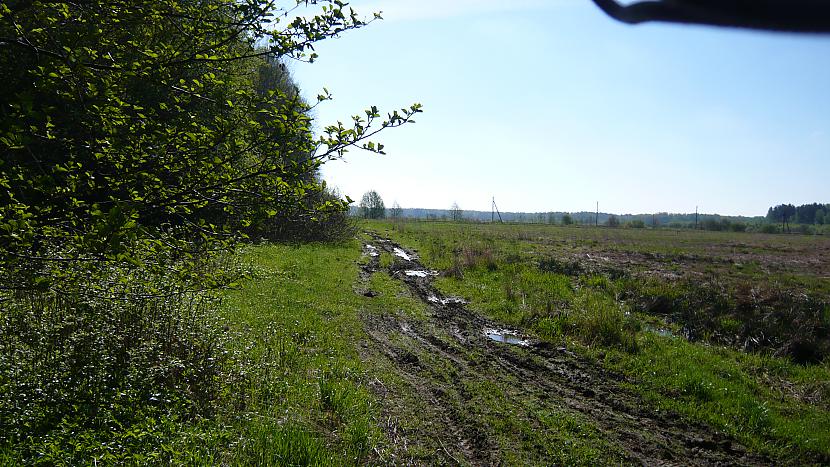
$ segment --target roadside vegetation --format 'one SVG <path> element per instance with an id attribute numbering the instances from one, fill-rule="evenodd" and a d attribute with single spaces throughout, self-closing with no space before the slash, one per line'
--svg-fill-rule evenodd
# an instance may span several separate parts
<path id="1" fill-rule="evenodd" d="M 363 334 L 359 313 L 370 300 L 354 291 L 358 276 L 359 242 L 350 241 L 335 245 L 313 244 L 303 246 L 269 245 L 247 248 L 241 259 L 252 268 L 239 289 L 226 292 L 221 315 L 226 324 L 228 363 L 237 377 L 227 382 L 224 412 L 216 423 L 228 431 L 227 439 L 234 440 L 216 451 L 222 454 L 216 461 L 240 465 L 360 465 L 377 458 L 384 446 L 384 435 L 380 428 L 379 406 L 369 388 L 375 379 L 374 372 L 360 359 L 358 351 Z"/>
<path id="2" fill-rule="evenodd" d="M 312 104 L 304 100 L 286 68 L 286 60 L 314 61 L 313 44 L 362 27 L 375 19 L 359 16 L 339 0 L 324 0 L 286 6 L 291 13 L 272 2 L 217 0 L 184 3 L 131 0 L 120 2 L 2 2 L 0 10 L 0 188 L 0 461 L 11 464 L 218 463 L 228 456 L 271 455 L 294 460 L 292 437 L 319 443 L 299 427 L 263 441 L 277 446 L 264 451 L 239 442 L 235 414 L 246 414 L 242 382 L 262 363 L 236 354 L 238 339 L 220 313 L 225 290 L 237 288 L 247 269 L 236 254 L 250 239 L 295 242 L 350 239 L 355 232 L 346 214 L 349 201 L 330 191 L 317 175 L 322 164 L 356 147 L 381 154 L 383 146 L 368 140 L 380 130 L 404 125 L 421 107 L 416 104 L 384 116 L 372 106 L 345 125 L 325 126 L 320 135 L 312 134 L 312 109 L 332 97 L 324 90 Z M 326 410 L 337 412 L 339 405 L 360 406 L 361 393 L 352 391 L 336 371 L 318 384 Z M 372 432 L 363 411 L 347 429 L 354 448 L 331 447 L 344 458 L 359 459 Z"/>

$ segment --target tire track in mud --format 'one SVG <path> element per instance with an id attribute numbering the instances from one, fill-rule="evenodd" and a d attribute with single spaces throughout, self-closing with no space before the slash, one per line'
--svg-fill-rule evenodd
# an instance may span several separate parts
<path id="1" fill-rule="evenodd" d="M 391 314 L 365 316 L 365 328 L 378 350 L 393 362 L 397 371 L 413 388 L 421 400 L 429 402 L 436 418 L 444 422 L 444 432 L 430 434 L 441 446 L 443 453 L 438 455 L 446 462 L 479 465 L 501 464 L 500 446 L 488 427 L 466 413 L 464 389 L 449 381 L 424 376 L 435 363 L 451 368 L 456 381 L 481 381 L 496 380 L 513 389 L 515 396 L 531 401 L 535 405 L 576 413 L 594 426 L 604 438 L 620 449 L 622 458 L 631 463 L 649 465 L 768 465 L 771 460 L 750 452 L 736 441 L 704 425 L 682 420 L 677 414 L 653 411 L 634 393 L 622 387 L 625 378 L 567 350 L 544 342 L 526 341 L 519 345 L 493 341 L 484 332 L 503 327 L 468 310 L 463 301 L 442 296 L 432 285 L 433 274 L 422 266 L 416 254 L 385 238 L 370 234 L 374 240 L 363 249 L 370 259 L 360 272 L 365 283 L 373 273 L 381 271 L 377 252 L 385 251 L 393 255 L 394 261 L 387 272 L 405 284 L 412 294 L 428 306 L 430 313 L 426 320 L 409 319 Z M 395 333 L 407 336 L 417 347 L 417 352 L 402 348 L 392 340 Z"/>

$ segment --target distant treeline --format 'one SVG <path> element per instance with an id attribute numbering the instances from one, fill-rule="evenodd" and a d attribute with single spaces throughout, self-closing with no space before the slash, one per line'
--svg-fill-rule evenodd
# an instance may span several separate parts
<path id="1" fill-rule="evenodd" d="M 501 220 L 505 222 L 558 224 L 567 223 L 588 225 L 597 223 L 606 226 L 613 217 L 621 225 L 634 223 L 639 226 L 694 227 L 696 214 L 665 213 L 645 214 L 626 214 L 618 215 L 609 213 L 580 211 L 575 213 L 559 212 L 500 212 Z M 765 217 L 759 216 L 754 217 L 738 216 L 723 216 L 716 214 L 698 214 L 697 219 L 698 226 L 703 228 L 705 224 L 713 224 L 723 225 L 725 221 L 730 224 L 753 224 L 766 223 Z M 419 219 L 432 219 L 436 220 L 453 218 L 450 209 L 402 208 L 400 217 Z M 498 222 L 499 216 L 488 211 L 463 210 L 462 214 L 463 220 L 489 222 L 493 218 Z M 352 207 L 352 215 L 358 215 L 358 208 Z"/>
<path id="2" fill-rule="evenodd" d="M 695 225 L 695 214 L 682 214 L 661 212 L 653 214 L 614 214 L 603 212 L 598 213 L 585 211 L 575 212 L 557 212 L 501 212 L 501 220 L 505 222 L 516 222 L 540 224 L 560 224 L 569 215 L 572 224 L 607 224 L 609 219 L 613 216 L 622 224 L 639 221 L 648 226 L 654 225 L 665 226 L 672 224 L 678 226 Z M 452 219 L 450 209 L 402 208 L 401 217 L 416 219 Z M 725 219 L 731 222 L 755 223 L 766 222 L 763 216 L 752 217 L 740 216 L 722 216 L 718 214 L 698 214 L 698 224 L 708 221 L 720 222 Z M 463 218 L 467 220 L 484 222 L 492 219 L 490 211 L 463 211 Z M 357 208 L 352 207 L 352 214 L 358 215 Z M 492 216 L 496 221 L 500 220 L 498 214 Z"/>
<path id="3" fill-rule="evenodd" d="M 830 204 L 815 203 L 798 206 L 787 204 L 770 207 L 766 216 L 724 216 L 717 214 L 680 213 L 626 214 L 581 211 L 572 213 L 564 212 L 515 212 L 465 211 L 455 205 L 449 209 L 401 208 L 396 204 L 392 209 L 384 209 L 377 217 L 403 218 L 429 220 L 462 220 L 472 222 L 482 222 L 499 221 L 511 223 L 555 224 L 566 225 L 604 225 L 612 227 L 644 228 L 648 227 L 689 228 L 714 231 L 757 232 L 771 233 L 794 230 L 801 233 L 829 233 L 825 225 L 830 225 Z M 352 216 L 367 217 L 359 208 L 352 206 L 351 211 Z"/>
<path id="4" fill-rule="evenodd" d="M 788 224 L 790 223 L 799 224 L 819 225 L 830 224 L 830 204 L 811 203 L 798 206 L 790 204 L 782 204 L 769 208 L 766 217 L 770 222 Z"/>

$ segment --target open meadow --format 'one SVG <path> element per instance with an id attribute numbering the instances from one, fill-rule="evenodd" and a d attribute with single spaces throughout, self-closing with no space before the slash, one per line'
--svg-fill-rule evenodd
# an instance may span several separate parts
<path id="1" fill-rule="evenodd" d="M 126 383 L 108 376 L 113 346 L 86 366 L 100 372 L 100 387 L 127 385 L 131 392 L 85 394 L 96 389 L 96 379 L 79 388 L 41 383 L 63 367 L 54 363 L 97 347 L 88 343 L 60 343 L 61 329 L 43 331 L 44 348 L 6 336 L 2 367 L 20 376 L 4 381 L 3 420 L 27 420 L 7 433 L 0 454 L 3 463 L 73 464 L 90 462 L 255 465 L 570 465 L 678 463 L 748 465 L 819 464 L 830 462 L 830 317 L 827 270 L 830 241 L 827 237 L 591 227 L 371 220 L 360 225 L 356 238 L 336 244 L 250 244 L 226 261 L 245 278 L 219 295 L 218 315 L 207 311 L 121 329 L 134 311 L 128 307 L 112 325 L 112 340 L 130 339 L 146 325 L 156 334 L 191 332 L 195 320 L 212 329 L 193 356 L 180 357 L 162 344 L 129 356 L 134 365 L 146 360 L 149 373 L 124 375 Z M 33 329 L 53 318 L 20 309 L 3 325 Z M 62 309 L 56 304 L 46 307 L 52 315 Z"/>
<path id="2" fill-rule="evenodd" d="M 373 339 L 397 359 L 416 387 L 430 386 L 441 407 L 450 406 L 450 432 L 466 433 L 471 452 L 454 453 L 471 461 L 541 463 L 551 459 L 561 462 L 673 461 L 684 463 L 739 463 L 827 462 L 830 451 L 830 369 L 827 365 L 829 317 L 827 268 L 830 243 L 826 237 L 661 230 L 412 222 L 370 224 L 369 229 L 397 243 L 435 277 L 406 277 L 413 264 L 398 255 L 384 267 L 383 255 L 376 273 L 402 278 L 414 295 L 439 306 L 423 321 L 401 318 L 399 326 L 385 323 L 399 337 Z"/>
<path id="3" fill-rule="evenodd" d="M 336 246 L 255 246 L 245 252 L 254 274 L 226 299 L 227 319 L 238 350 L 253 370 L 244 387 L 233 389 L 247 401 L 234 426 L 241 440 L 226 457 L 270 463 L 347 464 L 601 464 L 673 462 L 684 464 L 739 464 L 826 463 L 830 458 L 830 371 L 827 360 L 829 319 L 827 265 L 830 241 L 823 237 L 661 230 L 397 221 L 366 223 L 358 241 Z"/>

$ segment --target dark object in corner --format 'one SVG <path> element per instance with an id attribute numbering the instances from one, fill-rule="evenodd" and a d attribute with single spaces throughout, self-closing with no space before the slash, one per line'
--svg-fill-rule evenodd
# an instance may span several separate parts
<path id="1" fill-rule="evenodd" d="M 643 1 L 624 6 L 613 0 L 593 0 L 606 14 L 619 21 L 631 24 L 655 21 L 692 24 L 698 24 L 789 32 L 822 33 L 830 33 L 830 0 L 679 0 Z"/>

